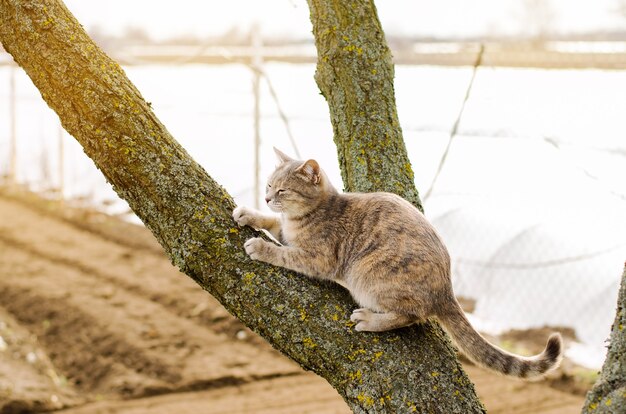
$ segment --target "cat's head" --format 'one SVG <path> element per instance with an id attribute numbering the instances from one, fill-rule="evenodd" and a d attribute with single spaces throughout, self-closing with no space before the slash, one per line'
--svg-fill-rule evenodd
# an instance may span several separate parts
<path id="1" fill-rule="evenodd" d="M 306 214 L 316 207 L 329 195 L 337 192 L 330 183 L 326 175 L 315 160 L 301 161 L 295 160 L 275 148 L 274 149 L 279 162 L 275 170 L 270 176 L 267 183 L 265 200 L 272 211 L 284 213 L 289 216 L 298 216 Z"/>

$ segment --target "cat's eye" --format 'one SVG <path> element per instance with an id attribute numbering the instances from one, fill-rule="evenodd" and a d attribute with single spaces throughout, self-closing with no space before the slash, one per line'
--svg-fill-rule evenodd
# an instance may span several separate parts
<path id="1" fill-rule="evenodd" d="M 286 190 L 284 189 L 280 189 L 277 191 L 277 195 L 281 195 L 285 193 Z"/>

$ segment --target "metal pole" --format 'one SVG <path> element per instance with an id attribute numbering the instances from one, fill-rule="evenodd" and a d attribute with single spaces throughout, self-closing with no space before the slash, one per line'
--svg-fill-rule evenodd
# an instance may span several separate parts
<path id="1" fill-rule="evenodd" d="M 260 209 L 261 188 L 260 171 L 260 146 L 261 142 L 260 131 L 260 94 L 261 68 L 263 61 L 261 53 L 262 43 L 259 27 L 256 23 L 251 30 L 251 38 L 253 53 L 252 59 L 253 77 L 254 111 L 253 109 L 254 125 L 254 207 Z"/>
<path id="2" fill-rule="evenodd" d="M 9 118 L 10 137 L 9 150 L 9 163 L 7 179 L 9 185 L 14 185 L 16 182 L 17 154 L 16 122 L 16 82 L 15 78 L 16 70 L 15 66 L 11 66 L 9 84 L 9 111 L 10 109 Z"/>

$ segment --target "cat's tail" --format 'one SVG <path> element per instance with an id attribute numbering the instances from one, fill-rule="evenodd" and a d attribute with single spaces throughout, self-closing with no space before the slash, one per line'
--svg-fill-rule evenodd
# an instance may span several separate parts
<path id="1" fill-rule="evenodd" d="M 522 378 L 531 378 L 540 376 L 558 367 L 562 358 L 563 350 L 562 339 L 560 333 L 552 333 L 543 352 L 531 357 L 523 357 L 509 353 L 491 344 L 478 333 L 470 324 L 458 302 L 454 300 L 453 305 L 448 307 L 437 316 L 439 320 L 450 335 L 457 346 L 469 359 L 479 365 L 505 375 Z"/>

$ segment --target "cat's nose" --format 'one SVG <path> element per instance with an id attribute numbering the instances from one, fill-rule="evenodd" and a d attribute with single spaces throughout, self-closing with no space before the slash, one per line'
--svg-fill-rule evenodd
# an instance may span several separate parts
<path id="1" fill-rule="evenodd" d="M 271 200 L 271 198 L 265 197 L 266 204 L 267 202 L 268 204 Z"/>

